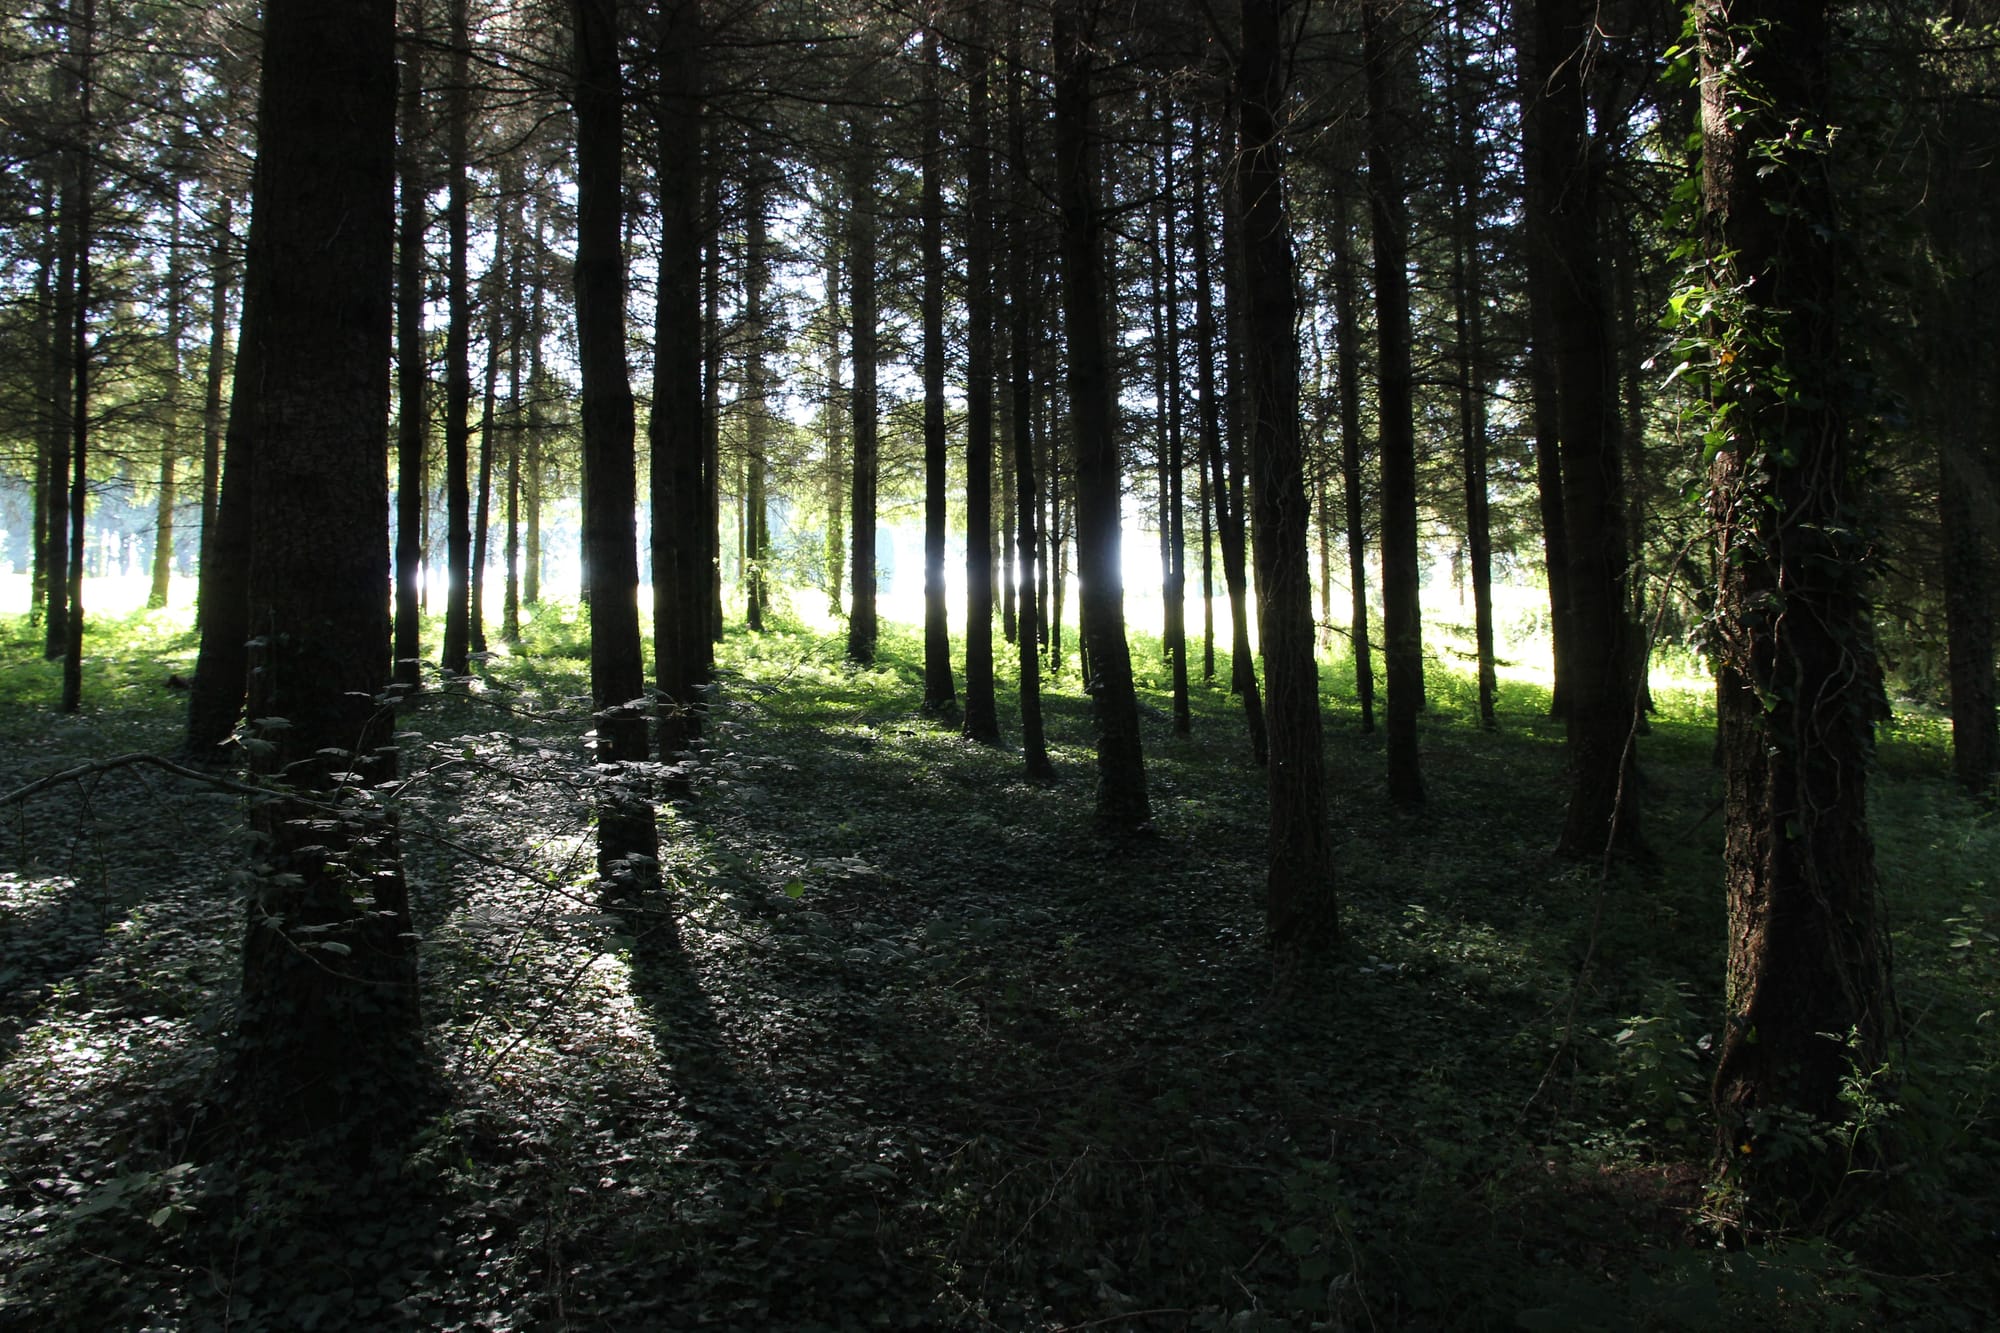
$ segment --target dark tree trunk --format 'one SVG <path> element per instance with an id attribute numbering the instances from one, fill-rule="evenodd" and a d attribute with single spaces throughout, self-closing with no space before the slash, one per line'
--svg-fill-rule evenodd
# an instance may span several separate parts
<path id="1" fill-rule="evenodd" d="M 56 257 L 48 348 L 51 366 L 48 382 L 42 594 L 44 601 L 44 659 L 61 660 L 69 641 L 69 600 L 67 582 L 71 545 L 67 515 L 76 386 L 80 371 L 75 332 L 79 324 L 79 262 L 83 218 L 81 147 L 83 135 L 81 124 L 72 128 L 77 141 L 60 155 L 54 246 Z M 80 63 L 63 67 L 53 76 L 58 100 L 73 102 L 80 98 Z M 73 45 L 77 40 L 77 6 L 72 3 L 67 17 Z"/>
<path id="2" fill-rule="evenodd" d="M 699 65 L 703 17 L 700 0 L 678 0 L 665 8 L 659 40 L 660 86 L 655 106 L 661 234 L 656 307 L 653 403 L 649 426 L 655 680 L 660 693 L 658 729 L 661 758 L 679 755 L 699 730 L 698 688 L 704 681 L 709 564 L 704 529 L 701 274 L 702 243 L 701 194 L 688 185 L 700 177 L 703 117 Z"/>
<path id="3" fill-rule="evenodd" d="M 260 425 L 253 403 L 265 376 L 264 346 L 239 332 L 223 449 L 222 470 L 216 516 L 199 577 L 200 645 L 190 693 L 184 751 L 195 760 L 215 760 L 229 744 L 244 702 L 250 631 L 248 591 L 252 488 Z M 247 253 L 261 245 L 262 220 L 254 210 L 249 227 L 240 329 L 261 328 L 266 291 L 248 282 Z"/>
<path id="4" fill-rule="evenodd" d="M 1104 221 L 1098 205 L 1099 153 L 1094 124 L 1091 39 L 1078 14 L 1078 0 L 1062 0 L 1055 9 L 1053 46 L 1057 62 L 1054 123 L 1061 230 L 1064 324 L 1067 344 L 1071 431 L 1076 460 L 1078 551 L 1082 631 L 1088 659 L 1087 686 L 1095 705 L 1098 767 L 1097 819 L 1108 831 L 1133 831 L 1148 826 L 1151 816 L 1124 617 L 1121 558 L 1121 463 L 1115 427 L 1102 251 Z"/>
<path id="5" fill-rule="evenodd" d="M 229 295 L 235 261 L 231 231 L 232 197 L 224 192 L 218 201 L 214 233 L 211 242 L 211 280 L 207 360 L 204 370 L 203 443 L 201 486 L 201 527 L 198 573 L 204 576 L 212 557 L 211 544 L 216 524 L 221 485 L 223 436 L 225 421 L 225 380 L 229 358 Z M 199 637 L 205 614 L 205 602 L 197 600 L 196 629 Z"/>
<path id="6" fill-rule="evenodd" d="M 524 502 L 522 600 L 529 607 L 540 605 L 542 564 L 541 521 L 545 465 L 543 452 L 545 427 L 543 350 L 546 334 L 545 236 L 546 210 L 538 199 L 536 207 L 534 255 L 529 302 L 527 405 L 525 427 L 523 498 Z"/>
<path id="7" fill-rule="evenodd" d="M 847 257 L 849 269 L 852 377 L 851 398 L 852 454 L 850 607 L 847 656 L 856 663 L 873 664 L 878 633 L 877 608 L 876 526 L 878 454 L 876 244 L 876 166 L 872 125 L 864 112 L 850 120 Z"/>
<path id="8" fill-rule="evenodd" d="M 576 317 L 582 386 L 584 559 L 591 597 L 591 684 L 602 791 L 599 808 L 598 870 L 612 897 L 633 893 L 656 879 L 657 839 L 653 809 L 618 766 L 648 756 L 642 648 L 636 601 L 638 581 L 635 521 L 634 410 L 625 355 L 625 278 L 622 241 L 622 102 L 618 47 L 619 0 L 574 0 L 577 178 Z"/>
<path id="9" fill-rule="evenodd" d="M 1975 439 L 1948 430 L 1941 434 L 1939 447 L 1941 552 L 1950 688 L 1954 776 L 1967 793 L 1990 798 L 2000 766 L 2000 731 L 1996 731 L 1995 639 L 1992 606 L 1993 563 L 1989 534 L 1981 528 L 1980 511 L 1993 512 L 1994 481 Z M 1973 416 L 1960 408 L 1954 416 Z"/>
<path id="10" fill-rule="evenodd" d="M 424 309 L 427 297 L 424 270 L 429 185 L 421 148 L 427 132 L 423 103 L 424 0 L 407 0 L 408 25 L 401 64 L 400 224 L 398 238 L 396 371 L 398 402 L 393 678 L 398 685 L 414 690 L 421 685 L 422 531 L 426 501 L 429 367 L 424 331 Z"/>
<path id="11" fill-rule="evenodd" d="M 469 673 L 471 520 L 469 452 L 471 382 L 470 347 L 473 294 L 469 274 L 468 210 L 469 206 L 468 153 L 470 94 L 468 0 L 449 0 L 450 77 L 446 90 L 447 153 L 448 317 L 446 340 L 446 403 L 444 432 L 447 527 L 447 586 L 441 668 L 447 677 Z"/>
<path id="12" fill-rule="evenodd" d="M 1375 678 L 1367 596 L 1366 535 L 1360 397 L 1361 378 L 1358 367 L 1362 354 L 1358 315 L 1352 228 L 1349 215 L 1351 194 L 1344 191 L 1336 202 L 1335 307 L 1345 529 L 1351 601 L 1350 630 L 1361 731 L 1373 732 L 1375 724 Z"/>
<path id="13" fill-rule="evenodd" d="M 1338 941 L 1331 835 L 1328 827 L 1308 549 L 1312 519 L 1303 478 L 1296 288 L 1280 131 L 1286 112 L 1283 0 L 1242 0 L 1242 39 L 1239 191 L 1244 234 L 1246 390 L 1251 400 L 1250 454 L 1256 557 L 1260 573 L 1259 628 L 1271 727 L 1266 915 L 1270 943 L 1282 953 L 1319 953 Z"/>
<path id="14" fill-rule="evenodd" d="M 1550 299 L 1554 326 L 1564 521 L 1569 552 L 1571 620 L 1567 704 L 1570 795 L 1559 849 L 1572 856 L 1601 857 L 1612 849 L 1633 850 L 1639 846 L 1639 817 L 1633 771 L 1636 673 L 1631 666 L 1622 444 L 1618 417 L 1617 360 L 1598 240 L 1602 167 L 1589 143 L 1583 70 L 1590 61 L 1596 11 L 1583 0 L 1536 0 L 1536 47 L 1546 58 L 1541 127 L 1547 175 L 1532 192 L 1544 202 L 1538 213 L 1548 249 L 1558 257 Z"/>
<path id="15" fill-rule="evenodd" d="M 1737 318 L 1711 329 L 1711 396 L 1731 439 L 1712 464 L 1710 495 L 1722 545 L 1715 645 L 1719 671 L 1728 914 L 1727 1015 L 1714 1087 L 1719 1157 L 1757 1221 L 1821 1221 L 1850 1197 L 1883 1145 L 1816 1128 L 1855 1120 L 1847 1090 L 1853 1077 L 1873 1078 L 1886 1062 L 1897 1027 L 1865 800 L 1874 684 L 1864 583 L 1869 541 L 1855 521 L 1865 470 L 1846 426 L 1853 381 L 1842 351 L 1842 242 L 1823 145 L 1830 99 L 1828 7 L 1808 0 L 1703 0 L 1696 8 L 1702 77 L 1703 238 L 1719 289 L 1741 303 Z"/>
<path id="16" fill-rule="evenodd" d="M 1182 515 L 1184 471 L 1179 270 L 1177 237 L 1178 215 L 1171 103 L 1160 122 L 1164 134 L 1160 198 L 1152 228 L 1155 383 L 1160 463 L 1159 499 L 1163 605 L 1163 646 L 1171 675 L 1175 734 L 1188 737 L 1192 728 L 1185 618 L 1185 546 Z"/>
<path id="17" fill-rule="evenodd" d="M 1570 560 L 1561 465 L 1556 347 L 1559 329 L 1553 294 L 1566 258 L 1553 248 L 1548 216 L 1553 203 L 1550 182 L 1561 166 L 1552 156 L 1546 123 L 1551 69 L 1541 50 L 1537 5 L 1522 2 L 1514 7 L 1513 33 L 1518 53 L 1525 216 L 1526 302 L 1529 328 L 1528 380 L 1539 513 L 1542 527 L 1545 576 L 1550 594 L 1552 671 L 1551 715 L 1566 717 L 1569 705 L 1569 664 L 1573 641 Z"/>
<path id="18" fill-rule="evenodd" d="M 155 541 L 147 606 L 154 610 L 168 605 L 175 551 L 175 512 L 178 501 L 178 466 L 183 420 L 183 346 L 186 330 L 186 281 L 180 189 L 176 183 L 171 208 L 169 251 L 167 352 L 168 378 L 165 395 L 160 464 L 156 492 Z"/>
<path id="19" fill-rule="evenodd" d="M 1473 594 L 1479 718 L 1485 728 L 1495 727 L 1496 679 L 1488 486 L 1487 393 L 1484 341 L 1484 295 L 1481 289 L 1480 217 L 1483 171 L 1477 135 L 1479 109 L 1477 92 L 1468 74 L 1460 7 L 1454 9 L 1451 38 L 1451 101 L 1455 182 L 1452 193 L 1454 338 L 1459 384 L 1458 405 L 1468 554 Z"/>
<path id="20" fill-rule="evenodd" d="M 848 485 L 848 421 L 842 341 L 843 319 L 841 279 L 844 266 L 838 182 L 829 175 L 821 177 L 823 211 L 821 221 L 828 237 L 821 263 L 825 303 L 825 341 L 823 351 L 826 379 L 823 409 L 827 442 L 822 485 L 827 511 L 821 570 L 826 582 L 829 614 L 840 616 L 846 609 L 844 592 L 847 561 L 846 504 Z"/>
<path id="21" fill-rule="evenodd" d="M 1040 510 L 1036 441 L 1035 343 L 1042 316 L 1034 279 L 1032 218 L 1036 212 L 1038 195 L 1028 167 L 1027 116 L 1023 85 L 1027 77 L 1020 58 L 1024 14 L 1021 0 L 1016 0 L 1010 34 L 1007 101 L 1009 137 L 1009 211 L 1007 284 L 1010 348 L 1011 447 L 1014 460 L 1016 534 L 1018 687 L 1025 772 L 1031 782 L 1048 782 L 1056 776 L 1047 751 L 1040 692 L 1041 617 L 1038 584 L 1043 577 L 1037 521 Z"/>
<path id="22" fill-rule="evenodd" d="M 266 6 L 258 171 L 240 369 L 267 366 L 284 372 L 240 380 L 235 415 L 254 419 L 254 476 L 243 477 L 233 456 L 224 491 L 251 485 L 249 617 L 258 632 L 249 675 L 249 714 L 284 724 L 257 726 L 254 768 L 283 787 L 253 808 L 261 843 L 245 938 L 237 1079 L 270 1136 L 290 1140 L 329 1129 L 362 1144 L 411 1111 L 422 1041 L 411 921 L 393 821 L 374 798 L 375 785 L 394 776 L 393 714 L 387 703 L 390 631 L 386 472 L 394 218 L 396 91 L 393 0 L 352 0 L 340 5 L 274 0 Z"/>
<path id="23" fill-rule="evenodd" d="M 752 166 L 744 187 L 745 229 L 744 328 L 747 342 L 744 373 L 744 470 L 742 544 L 747 628 L 762 632 L 769 607 L 767 484 L 770 413 L 766 348 L 768 339 L 766 297 L 770 281 L 767 206 L 768 185 L 762 164 Z"/>
<path id="24" fill-rule="evenodd" d="M 982 8 L 975 8 L 973 36 L 966 57 L 970 64 L 966 210 L 967 332 L 967 421 L 966 546 L 967 606 L 963 734 L 976 741 L 998 745 L 1000 738 L 995 696 L 993 645 L 993 358 L 992 210 L 989 94 L 991 53 L 987 45 Z"/>
<path id="25" fill-rule="evenodd" d="M 93 288 L 93 198 L 95 186 L 92 139 L 95 129 L 92 114 L 96 57 L 95 0 L 72 0 L 69 13 L 70 39 L 78 64 L 75 142 L 71 150 L 75 188 L 72 239 L 74 259 L 73 326 L 58 333 L 71 339 L 70 469 L 67 511 L 68 528 L 61 705 L 63 713 L 77 713 L 81 706 L 81 672 L 84 625 L 83 595 L 92 377 L 90 323 Z"/>
<path id="26" fill-rule="evenodd" d="M 706 139 L 708 163 L 704 172 L 703 335 L 703 471 L 705 510 L 703 524 L 709 551 L 708 588 L 704 672 L 713 662 L 713 643 L 720 641 L 724 631 L 722 584 L 720 435 L 721 431 L 721 383 L 723 367 L 720 309 L 721 284 L 720 171 L 714 162 L 716 131 L 710 124 Z"/>
<path id="27" fill-rule="evenodd" d="M 1397 145 L 1403 141 L 1399 128 L 1391 123 L 1401 77 L 1395 34 L 1382 31 L 1387 20 L 1382 0 L 1364 0 L 1361 9 L 1367 80 L 1367 176 L 1370 189 L 1378 329 L 1378 416 L 1380 424 L 1381 518 L 1387 706 L 1386 731 L 1389 795 L 1395 804 L 1414 807 L 1425 800 L 1416 728 L 1423 695 L 1423 656 L 1420 602 L 1410 298 L 1407 265 L 1408 221 Z"/>
<path id="28" fill-rule="evenodd" d="M 1232 642 L 1231 688 L 1242 700 L 1253 759 L 1260 766 L 1268 763 L 1268 737 L 1261 694 L 1249 645 L 1244 514 L 1232 497 L 1233 491 L 1225 461 L 1221 425 L 1221 397 L 1214 377 L 1218 344 L 1211 272 L 1212 232 L 1205 170 L 1203 123 L 1197 115 L 1194 134 L 1196 169 L 1193 252 L 1196 275 L 1197 394 L 1202 453 L 1230 605 Z"/>
<path id="29" fill-rule="evenodd" d="M 521 535 L 523 391 L 522 360 L 525 316 L 522 298 L 524 283 L 522 202 L 525 186 L 518 161 L 511 159 L 503 166 L 502 181 L 508 230 L 514 239 L 512 282 L 504 296 L 509 314 L 506 322 L 508 378 L 506 418 L 506 477 L 502 642 L 512 647 L 520 642 L 521 583 L 520 578 Z"/>
<path id="30" fill-rule="evenodd" d="M 946 350 L 943 323 L 945 297 L 944 284 L 942 179 L 943 161 L 939 36 L 933 25 L 924 30 L 922 85 L 920 96 L 921 172 L 920 228 L 924 470 L 924 709 L 940 711 L 955 701 L 956 691 L 951 665 L 945 582 L 948 470 L 945 390 Z"/>
<path id="31" fill-rule="evenodd" d="M 513 280 L 507 270 L 509 241 L 503 224 L 496 242 L 496 256 L 484 283 L 487 306 L 487 340 L 477 461 L 474 471 L 473 511 L 467 619 L 470 653 L 483 655 L 488 650 L 483 622 L 489 542 L 499 366 L 505 331 L 504 306 L 506 285 Z"/>

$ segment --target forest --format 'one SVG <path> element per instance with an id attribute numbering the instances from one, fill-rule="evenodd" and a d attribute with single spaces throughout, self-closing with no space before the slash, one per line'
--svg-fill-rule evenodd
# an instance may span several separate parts
<path id="1" fill-rule="evenodd" d="M 1993 625 L 2000 536 L 2000 5 L 1991 0 L 1144 0 L 12 0 L 0 27 L 0 1326 L 63 1329 L 1987 1329 L 2000 1320 L 2000 740 Z"/>

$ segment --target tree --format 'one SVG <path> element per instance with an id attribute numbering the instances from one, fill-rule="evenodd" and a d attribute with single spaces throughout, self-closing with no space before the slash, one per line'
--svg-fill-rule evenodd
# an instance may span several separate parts
<path id="1" fill-rule="evenodd" d="M 575 276 L 584 455 L 584 559 L 590 594 L 592 703 L 596 721 L 595 750 L 605 782 L 599 806 L 598 863 L 600 877 L 614 896 L 636 891 L 652 881 L 657 863 L 657 836 L 652 805 L 631 789 L 623 765 L 648 758 L 641 638 L 637 610 L 636 488 L 634 450 L 635 417 L 625 352 L 625 274 L 622 245 L 622 80 L 618 55 L 620 0 L 573 0 L 577 177 L 577 246 Z"/>
<path id="2" fill-rule="evenodd" d="M 969 120 L 966 152 L 967 191 L 965 224 L 968 283 L 966 393 L 967 402 L 966 567 L 968 593 L 966 632 L 964 735 L 985 744 L 998 744 L 1000 737 L 995 698 L 993 650 L 993 552 L 994 323 L 992 265 L 993 238 L 989 96 L 991 55 L 983 22 L 976 18 L 965 58 L 970 63 Z M 985 14 L 984 7 L 975 7 L 975 16 Z"/>
<path id="3" fill-rule="evenodd" d="M 447 586 L 441 666 L 446 676 L 463 676 L 470 671 L 471 630 L 470 621 L 471 514 L 469 460 L 471 380 L 470 353 L 473 294 L 470 276 L 468 145 L 471 117 L 468 0 L 449 0 L 450 72 L 446 88 L 448 303 L 444 439 L 447 516 Z"/>
<path id="4" fill-rule="evenodd" d="M 429 367 L 424 338 L 425 274 L 425 237 L 428 215 L 428 179 L 421 148 L 424 135 L 423 84 L 424 0 L 406 0 L 409 24 L 401 63 L 397 299 L 397 467 L 393 676 L 399 685 L 413 689 L 421 683 L 421 533 L 425 494 Z"/>
<path id="5" fill-rule="evenodd" d="M 1093 59 L 1092 0 L 1061 0 L 1054 13 L 1057 194 L 1061 217 L 1062 283 L 1072 441 L 1076 462 L 1078 563 L 1081 621 L 1097 727 L 1097 819 L 1109 831 L 1130 832 L 1149 826 L 1151 817 L 1128 644 L 1125 635 L 1121 557 L 1121 467 L 1115 428 L 1102 255 L 1104 220 L 1097 196 L 1101 154 L 1094 122 Z"/>
<path id="6" fill-rule="evenodd" d="M 852 450 L 850 514 L 850 606 L 847 657 L 864 665 L 873 662 L 878 634 L 876 548 L 878 447 L 878 357 L 875 188 L 876 170 L 871 113 L 865 110 L 850 115 L 847 181 L 849 231 L 846 246 L 849 271 L 849 310 L 853 378 L 851 390 Z"/>
<path id="7" fill-rule="evenodd" d="M 1423 657 L 1419 586 L 1415 436 L 1406 200 L 1392 117 L 1403 64 L 1381 0 L 1363 0 L 1361 9 L 1367 96 L 1367 176 L 1370 194 L 1377 311 L 1382 553 L 1385 616 L 1386 734 L 1390 799 L 1401 806 L 1415 806 L 1424 801 L 1416 725 L 1423 695 Z"/>
<path id="8" fill-rule="evenodd" d="M 1820 1127 L 1856 1116 L 1845 1091 L 1883 1071 L 1896 1026 L 1866 804 L 1873 684 L 1864 582 L 1869 562 L 1861 514 L 1863 457 L 1851 421 L 1856 392 L 1842 342 L 1844 243 L 1830 181 L 1830 13 L 1812 0 L 1702 0 L 1696 5 L 1701 81 L 1701 218 L 1707 323 L 1699 329 L 1711 396 L 1711 506 L 1721 542 L 1714 645 L 1718 668 L 1728 913 L 1727 1015 L 1714 1086 L 1720 1156 L 1759 1217 L 1813 1219 L 1837 1198 L 1874 1144 L 1852 1157 L 1845 1139 L 1814 1137 Z"/>
<path id="9" fill-rule="evenodd" d="M 1271 737 L 1268 771 L 1269 825 L 1266 913 L 1270 942 L 1281 951 L 1319 952 L 1339 938 L 1333 895 L 1332 840 L 1327 818 L 1317 666 L 1307 550 L 1311 519 L 1304 482 L 1301 437 L 1296 275 L 1285 191 L 1282 132 L 1286 87 L 1282 58 L 1285 0 L 1241 0 L 1242 24 L 1239 191 L 1245 240 L 1247 389 L 1252 401 L 1250 440 L 1255 546 L 1261 592 L 1259 626 Z"/>
<path id="10" fill-rule="evenodd" d="M 920 94 L 921 154 L 921 294 L 924 462 L 924 708 L 936 712 L 955 702 L 956 690 L 951 667 L 944 570 L 947 529 L 947 440 L 945 395 L 946 347 L 944 331 L 945 284 L 943 251 L 941 53 L 934 15 L 927 17 L 922 38 L 922 85 Z"/>
<path id="11" fill-rule="evenodd" d="M 393 0 L 357 0 L 337 6 L 277 0 L 267 4 L 255 204 L 242 361 L 272 373 L 239 383 L 239 410 L 254 417 L 257 444 L 249 510 L 249 619 L 258 631 L 249 671 L 253 769 L 278 786 L 253 809 L 261 844 L 244 948 L 239 1076 L 275 1135 L 342 1127 L 369 1134 L 407 1101 L 421 1035 L 412 933 L 393 822 L 375 799 L 378 784 L 395 776 L 392 712 L 384 700 L 390 637 L 386 475 L 396 107 Z"/>

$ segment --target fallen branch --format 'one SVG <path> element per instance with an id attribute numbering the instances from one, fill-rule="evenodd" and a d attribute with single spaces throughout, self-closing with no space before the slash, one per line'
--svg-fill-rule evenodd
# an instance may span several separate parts
<path id="1" fill-rule="evenodd" d="M 133 767 L 152 767 L 215 789 L 244 795 L 267 796 L 272 792 L 268 789 L 182 764 L 151 753 L 130 753 L 75 766 L 35 780 L 0 797 L 0 809 L 21 803 L 46 790 L 102 774 Z"/>

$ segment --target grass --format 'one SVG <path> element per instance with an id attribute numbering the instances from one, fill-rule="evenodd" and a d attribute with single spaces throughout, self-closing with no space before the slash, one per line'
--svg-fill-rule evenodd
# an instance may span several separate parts
<path id="1" fill-rule="evenodd" d="M 1910 1164 L 1838 1233 L 1726 1250 L 1706 1221 L 1706 1100 L 1723 939 L 1711 725 L 1699 683 L 1668 691 L 1643 742 L 1645 821 L 1659 860 L 1609 879 L 1551 857 L 1563 793 L 1560 734 L 1532 678 L 1503 679 L 1497 731 L 1477 728 L 1466 679 L 1434 661 L 1422 734 L 1431 805 L 1417 816 L 1387 807 L 1380 737 L 1360 733 L 1345 663 L 1323 672 L 1345 946 L 1320 969 L 1276 987 L 1261 946 L 1262 784 L 1228 693 L 1198 684 L 1193 739 L 1172 737 L 1158 643 L 1135 636 L 1157 837 L 1109 844 L 1090 830 L 1091 723 L 1072 668 L 1048 684 L 1055 787 L 1023 782 L 1017 752 L 972 745 L 922 713 L 918 637 L 887 625 L 877 668 L 853 670 L 824 626 L 730 633 L 710 725 L 661 818 L 666 887 L 640 919 L 602 915 L 592 898 L 582 623 L 548 608 L 475 688 L 432 693 L 407 712 L 405 850 L 418 902 L 433 1053 L 447 1097 L 422 1133 L 353 1178 L 268 1171 L 217 1148 L 242 846 L 233 797 L 123 770 L 9 811 L 0 899 L 0 1323 L 157 1328 L 1429 1328 L 1986 1327 L 1994 1314 L 1996 1044 L 1990 998 L 2000 977 L 2000 828 L 1950 791 L 1936 728 L 1901 717 L 1883 742 L 1873 808 L 1908 1035 L 1894 1122 Z M 0 671 L 6 786 L 88 757 L 172 745 L 177 703 L 159 684 L 192 650 L 171 628 L 136 619 L 105 634 L 78 720 L 50 713 L 54 677 L 26 650 Z M 1003 662 L 1002 730 L 1017 731 Z"/>

